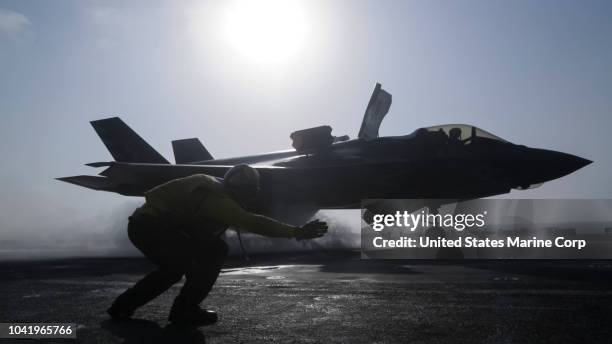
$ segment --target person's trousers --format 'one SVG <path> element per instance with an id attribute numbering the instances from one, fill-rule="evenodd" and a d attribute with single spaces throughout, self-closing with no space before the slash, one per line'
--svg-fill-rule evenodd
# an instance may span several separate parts
<path id="1" fill-rule="evenodd" d="M 228 246 L 223 240 L 213 235 L 200 235 L 197 239 L 186 234 L 176 228 L 172 228 L 156 217 L 146 216 L 132 216 L 129 221 L 128 228 L 128 235 L 130 240 L 143 254 L 157 265 L 157 269 L 147 275 L 118 297 L 115 304 L 121 308 L 132 311 L 152 300 L 178 282 L 185 274 L 186 280 L 175 302 L 173 307 L 197 307 L 211 290 L 218 276 L 228 251 Z"/>

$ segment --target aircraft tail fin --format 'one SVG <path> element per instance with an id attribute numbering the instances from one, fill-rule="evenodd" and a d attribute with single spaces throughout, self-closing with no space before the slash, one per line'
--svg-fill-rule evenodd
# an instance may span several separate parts
<path id="1" fill-rule="evenodd" d="M 199 161 L 211 160 L 214 158 L 212 156 L 200 141 L 198 138 L 190 138 L 186 139 L 176 140 L 172 141 L 172 145 L 174 153 L 176 164 L 187 164 Z"/>
<path id="2" fill-rule="evenodd" d="M 110 118 L 92 121 L 91 124 L 117 163 L 118 162 L 169 164 L 169 162 L 117 116 Z"/>

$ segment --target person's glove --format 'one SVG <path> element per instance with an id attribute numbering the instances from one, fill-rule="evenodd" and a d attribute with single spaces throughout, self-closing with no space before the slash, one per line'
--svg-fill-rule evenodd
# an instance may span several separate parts
<path id="1" fill-rule="evenodd" d="M 309 222 L 302 226 L 298 231 L 295 237 L 297 241 L 317 238 L 323 236 L 327 231 L 328 226 L 326 222 L 317 219 Z"/>

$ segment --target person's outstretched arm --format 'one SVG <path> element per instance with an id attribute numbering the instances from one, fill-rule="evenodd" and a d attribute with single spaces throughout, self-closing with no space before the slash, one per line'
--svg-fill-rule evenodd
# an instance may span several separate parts
<path id="1" fill-rule="evenodd" d="M 218 197 L 212 196 L 206 198 L 203 202 L 196 216 L 202 222 L 209 220 L 235 227 L 254 233 L 270 237 L 295 238 L 299 240 L 315 238 L 324 235 L 327 231 L 327 224 L 318 220 L 310 222 L 303 227 L 298 227 L 290 225 L 262 215 L 251 213 L 243 209 L 242 207 L 229 197 Z"/>

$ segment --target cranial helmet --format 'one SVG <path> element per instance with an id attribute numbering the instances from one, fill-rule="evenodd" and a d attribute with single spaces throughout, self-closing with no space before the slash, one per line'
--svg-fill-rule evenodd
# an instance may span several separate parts
<path id="1" fill-rule="evenodd" d="M 231 189 L 239 191 L 241 190 L 251 192 L 258 191 L 259 187 L 259 183 L 260 177 L 258 171 L 248 165 L 244 164 L 240 164 L 235 166 L 228 170 L 224 176 L 224 184 Z"/>

